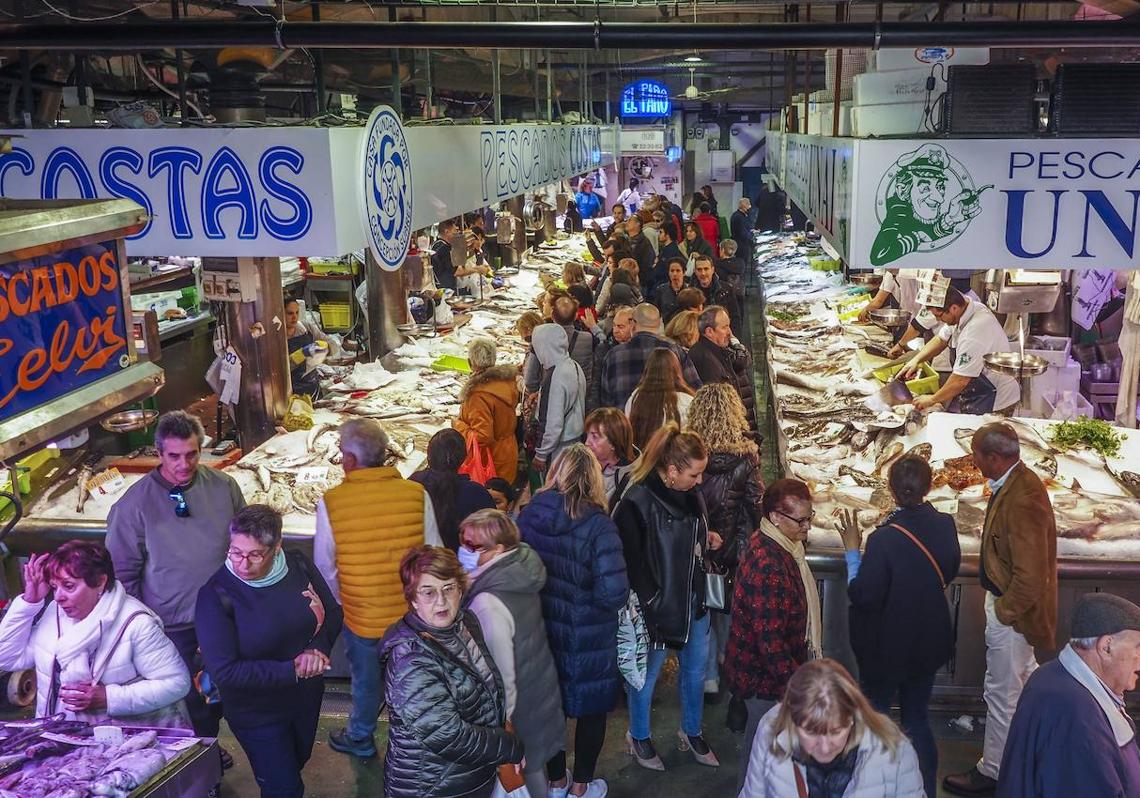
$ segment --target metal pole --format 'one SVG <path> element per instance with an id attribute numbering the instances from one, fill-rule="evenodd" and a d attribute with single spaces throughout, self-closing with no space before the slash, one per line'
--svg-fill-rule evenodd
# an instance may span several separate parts
<path id="1" fill-rule="evenodd" d="M 327 101 L 325 87 L 325 81 L 323 73 L 323 53 L 320 47 L 314 49 L 313 58 L 315 77 L 315 87 L 317 103 L 317 115 L 324 115 L 327 110 Z M 320 23 L 320 8 L 318 0 L 310 0 L 311 17 L 314 23 Z"/>
<path id="2" fill-rule="evenodd" d="M 391 74 L 390 79 L 392 96 L 391 101 L 391 106 L 399 117 L 403 117 L 400 71 L 400 50 L 391 47 L 389 56 Z M 388 9 L 389 22 L 395 23 L 397 19 L 396 6 L 389 4 Z M 413 52 L 413 69 L 415 57 Z"/>
<path id="3" fill-rule="evenodd" d="M 839 134 L 840 128 L 841 89 L 843 66 L 843 48 L 837 48 L 835 74 L 833 105 L 832 136 L 836 138 Z M 836 23 L 842 23 L 844 15 L 844 8 L 842 4 L 836 4 Z"/>
<path id="4" fill-rule="evenodd" d="M 491 57 L 492 79 L 492 92 L 493 114 L 495 124 L 502 124 L 501 67 L 501 56 L 499 48 L 492 49 Z M 490 17 L 492 21 L 497 21 L 497 8 L 492 5 Z"/>
<path id="5" fill-rule="evenodd" d="M 607 68 L 604 73 L 605 108 L 605 120 L 606 124 L 611 124 L 613 120 L 612 117 L 611 98 L 610 75 L 609 69 Z"/>
<path id="6" fill-rule="evenodd" d="M 24 128 L 31 128 L 33 124 L 34 106 L 31 67 L 31 57 L 29 52 L 23 51 L 20 56 L 22 98 L 23 108 L 22 119 Z M 24 5 L 23 0 L 17 0 L 16 9 L 16 14 L 21 23 L 24 18 Z"/>
<path id="7" fill-rule="evenodd" d="M 539 55 L 540 51 L 536 49 L 532 51 L 534 71 L 534 86 L 533 90 L 534 108 L 534 116 L 537 121 L 540 117 L 541 112 L 540 103 L 540 83 L 539 60 Z"/>
<path id="8" fill-rule="evenodd" d="M 432 118 L 434 115 L 434 104 L 432 74 L 431 52 L 429 48 L 425 53 L 426 86 L 425 93 L 426 99 L 424 113 L 425 118 Z"/>
<path id="9" fill-rule="evenodd" d="M 1140 45 L 1140 23 L 1128 21 L 1083 22 L 1026 21 L 1016 24 L 1009 22 L 894 22 L 722 25 L 707 22 L 680 26 L 666 23 L 524 22 L 484 23 L 419 22 L 328 22 L 294 21 L 278 29 L 276 21 L 260 20 L 193 21 L 103 22 L 79 24 L 10 22 L 0 25 L 0 49 L 22 51 L 50 50 L 139 52 L 167 48 L 216 50 L 228 47 L 400 49 L 465 49 L 473 47 L 519 49 L 541 46 L 564 50 L 624 49 L 634 40 L 644 49 L 710 50 L 781 49 L 818 50 L 832 48 L 917 47 L 936 41 L 955 47 L 996 46 L 1004 48 L 1134 46 Z"/>
<path id="10" fill-rule="evenodd" d="M 552 69 L 551 50 L 547 48 L 545 52 L 546 70 L 546 89 L 547 99 L 546 103 L 547 113 L 547 121 L 553 122 L 553 82 Z"/>

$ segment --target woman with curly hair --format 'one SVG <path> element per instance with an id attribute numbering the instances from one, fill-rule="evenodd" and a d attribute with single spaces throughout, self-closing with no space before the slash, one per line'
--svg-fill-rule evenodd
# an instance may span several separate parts
<path id="1" fill-rule="evenodd" d="M 635 445 L 643 449 L 651 436 L 666 423 L 672 421 L 684 427 L 694 391 L 684 381 L 679 360 L 672 350 L 661 348 L 653 351 L 647 360 L 641 380 L 626 402 L 625 411 L 633 428 Z"/>
<path id="2" fill-rule="evenodd" d="M 698 390 L 690 405 L 688 430 L 701 436 L 709 451 L 709 460 L 699 490 L 708 509 L 710 527 L 721 535 L 725 544 L 710 556 L 733 577 L 750 537 L 760 522 L 760 507 L 764 486 L 760 471 L 758 446 L 749 436 L 749 428 L 744 408 L 736 390 L 728 383 L 709 383 Z M 719 702 L 719 667 L 723 663 L 731 618 L 727 613 L 715 612 L 711 619 L 709 649 L 704 688 L 707 701 Z"/>

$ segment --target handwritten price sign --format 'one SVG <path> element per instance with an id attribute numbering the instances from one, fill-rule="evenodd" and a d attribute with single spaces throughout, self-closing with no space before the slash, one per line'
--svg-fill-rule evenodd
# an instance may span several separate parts
<path id="1" fill-rule="evenodd" d="M 21 413 L 116 372 L 129 364 L 125 313 L 116 241 L 87 245 L 32 259 L 0 265 L 0 419 Z"/>

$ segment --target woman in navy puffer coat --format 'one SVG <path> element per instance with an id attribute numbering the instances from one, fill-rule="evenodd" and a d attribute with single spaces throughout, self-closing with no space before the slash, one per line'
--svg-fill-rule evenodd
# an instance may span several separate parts
<path id="1" fill-rule="evenodd" d="M 588 447 L 576 443 L 562 451 L 551 466 L 545 486 L 523 510 L 518 521 L 523 540 L 539 554 L 547 570 L 547 582 L 541 594 L 544 619 L 551 649 L 557 666 L 565 715 L 577 718 L 573 783 L 579 787 L 590 785 L 590 795 L 603 794 L 604 783 L 593 784 L 594 769 L 605 738 L 606 715 L 615 707 L 622 682 L 617 663 L 617 613 L 627 602 L 628 584 L 622 547 L 616 528 L 604 511 L 606 500 L 600 465 Z M 547 773 L 554 791 L 565 789 L 567 775 L 556 762 Z"/>

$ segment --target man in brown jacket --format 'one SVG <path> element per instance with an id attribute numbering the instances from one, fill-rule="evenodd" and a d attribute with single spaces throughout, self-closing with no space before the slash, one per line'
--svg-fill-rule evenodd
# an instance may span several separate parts
<path id="1" fill-rule="evenodd" d="M 974 461 L 988 481 L 992 492 L 982 535 L 979 578 L 987 593 L 985 602 L 987 661 L 984 689 L 987 712 L 983 757 L 974 769 L 946 777 L 942 786 L 951 794 L 969 796 L 993 795 L 1011 720 L 1025 682 L 1037 667 L 1034 646 L 1051 651 L 1055 646 L 1057 606 L 1056 531 L 1054 514 L 1046 490 L 1038 476 L 1021 461 L 1018 435 L 1008 423 L 992 423 L 978 429 L 971 440 Z"/>

